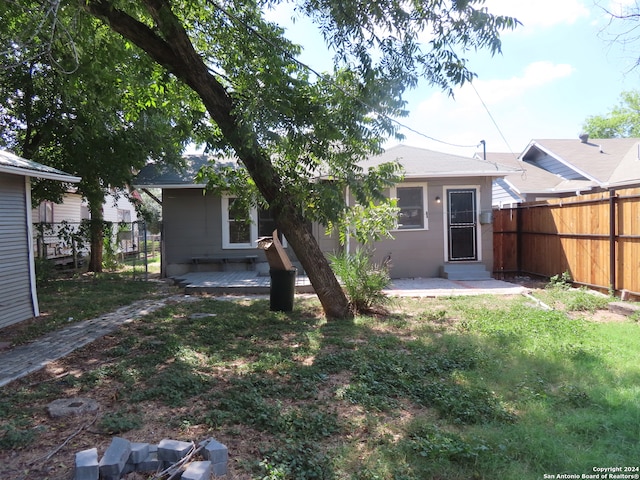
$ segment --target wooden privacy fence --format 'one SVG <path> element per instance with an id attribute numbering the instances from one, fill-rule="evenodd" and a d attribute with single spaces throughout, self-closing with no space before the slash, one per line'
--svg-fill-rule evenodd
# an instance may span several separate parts
<path id="1" fill-rule="evenodd" d="M 494 274 L 530 274 L 548 277 L 568 271 L 575 283 L 607 291 L 620 292 L 624 290 L 635 296 L 640 296 L 640 188 L 614 190 L 576 197 L 521 204 L 512 208 L 494 209 Z"/>

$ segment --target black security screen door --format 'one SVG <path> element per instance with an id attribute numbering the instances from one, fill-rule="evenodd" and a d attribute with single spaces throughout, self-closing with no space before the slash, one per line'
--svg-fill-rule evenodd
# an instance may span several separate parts
<path id="1" fill-rule="evenodd" d="M 453 261 L 460 260 L 477 260 L 477 233 L 476 189 L 452 189 L 447 191 L 448 201 L 448 229 L 449 251 L 449 260 Z"/>

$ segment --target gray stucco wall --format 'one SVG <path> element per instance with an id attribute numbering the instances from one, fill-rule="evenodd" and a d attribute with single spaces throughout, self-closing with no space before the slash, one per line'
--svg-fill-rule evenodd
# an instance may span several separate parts
<path id="1" fill-rule="evenodd" d="M 489 177 L 469 177 L 467 178 L 448 178 L 423 180 L 427 185 L 428 220 L 429 224 L 428 230 L 404 231 L 396 231 L 392 232 L 394 238 L 376 242 L 375 247 L 374 261 L 381 262 L 387 255 L 391 257 L 391 278 L 432 277 L 440 277 L 440 269 L 447 263 L 445 239 L 446 218 L 445 212 L 446 204 L 445 188 L 477 187 L 479 206 L 477 218 L 479 223 L 481 212 L 491 212 L 492 183 Z M 479 243 L 477 263 L 483 264 L 490 273 L 493 268 L 493 233 L 491 224 L 478 224 L 478 235 Z M 436 197 L 440 197 L 440 203 L 436 203 Z"/>
<path id="2" fill-rule="evenodd" d="M 256 248 L 223 248 L 221 198 L 211 194 L 204 195 L 201 189 L 163 189 L 163 237 L 164 241 L 163 264 L 165 276 L 179 275 L 189 271 L 220 270 L 222 265 L 205 263 L 196 265 L 192 262 L 194 257 L 231 258 L 242 259 L 248 256 L 257 256 L 255 269 L 268 272 L 268 266 L 263 250 Z M 248 268 L 244 263 L 230 263 L 223 268 L 230 270 Z M 296 264 L 297 260 L 291 248 L 285 247 L 292 262 Z M 325 247 L 328 241 L 322 240 Z"/>
<path id="3" fill-rule="evenodd" d="M 222 249 L 222 231 L 221 198 L 210 194 L 204 196 L 201 189 L 165 189 L 163 193 L 164 265 L 165 275 L 172 276 L 195 270 L 192 258 L 205 256 L 230 258 L 256 255 L 259 269 L 268 269 L 264 252 L 256 248 L 246 249 Z M 427 183 L 428 230 L 408 231 L 393 231 L 394 239 L 384 240 L 376 243 L 374 260 L 380 262 L 389 254 L 392 260 L 392 278 L 421 277 L 439 277 L 441 267 L 446 263 L 445 208 L 445 188 L 477 187 L 479 203 L 478 220 L 481 212 L 491 212 L 492 182 L 490 177 L 465 177 L 421 180 L 416 178 L 417 183 Z M 483 263 L 490 273 L 493 267 L 493 238 L 491 223 L 478 226 L 479 251 L 477 263 Z M 336 251 L 339 246 L 336 236 L 326 236 L 323 226 L 314 225 L 313 230 L 323 251 L 328 252 Z M 198 270 L 219 269 L 220 265 L 197 265 Z M 288 247 L 287 252 L 295 264 L 296 258 L 292 249 Z M 231 264 L 227 268 L 247 268 L 241 264 Z M 436 197 L 440 197 L 441 203 L 436 203 Z M 351 248 L 356 248 L 352 242 Z"/>
<path id="4" fill-rule="evenodd" d="M 4 327 L 30 318 L 34 316 L 34 308 L 30 275 L 30 264 L 28 246 L 31 241 L 28 233 L 25 176 L 0 173 L 0 327 Z"/>

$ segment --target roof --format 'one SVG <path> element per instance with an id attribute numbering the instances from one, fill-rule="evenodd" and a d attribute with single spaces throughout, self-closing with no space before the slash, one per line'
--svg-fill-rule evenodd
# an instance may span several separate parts
<path id="1" fill-rule="evenodd" d="M 75 183 L 80 182 L 81 178 L 51 167 L 32 161 L 25 159 L 7 151 L 0 151 L 0 172 L 30 177 L 34 177 L 71 183 Z"/>
<path id="2" fill-rule="evenodd" d="M 206 187 L 206 183 L 196 183 L 195 178 L 199 171 L 203 166 L 211 164 L 226 165 L 237 165 L 237 162 L 227 159 L 223 159 L 201 155 L 188 155 L 183 158 L 184 163 L 181 167 L 162 164 L 148 164 L 136 175 L 133 183 L 135 187 L 148 188 L 202 188 Z"/>
<path id="3" fill-rule="evenodd" d="M 599 188 L 616 187 L 640 183 L 640 138 L 615 138 L 613 139 L 594 139 L 583 142 L 579 139 L 540 139 L 531 141 L 520 156 L 516 157 L 513 153 L 487 153 L 488 160 L 516 168 L 520 172 L 510 174 L 505 177 L 505 182 L 519 194 L 528 195 L 550 195 L 567 194 Z M 555 173 L 544 168 L 542 160 L 551 159 L 555 162 Z M 544 167 L 551 168 L 547 162 Z"/>
<path id="4" fill-rule="evenodd" d="M 550 139 L 532 140 L 519 158 L 526 163 L 535 162 L 535 157 L 538 152 L 544 152 L 570 168 L 585 178 L 594 182 L 594 186 L 606 187 L 611 185 L 640 182 L 640 138 L 614 138 L 610 139 L 588 139 L 584 142 L 578 139 Z"/>
<path id="5" fill-rule="evenodd" d="M 398 145 L 387 150 L 383 153 L 359 163 L 359 165 L 366 168 L 397 160 L 404 168 L 406 178 L 482 176 L 487 177 L 501 177 L 514 172 L 515 168 L 477 159 L 453 155 L 405 145 Z M 195 178 L 200 168 L 208 164 L 231 166 L 238 165 L 235 161 L 225 158 L 210 157 L 202 155 L 191 155 L 184 157 L 185 163 L 183 168 L 158 164 L 149 164 L 142 168 L 133 181 L 135 187 L 146 188 L 205 188 L 207 183 L 196 183 Z"/>
<path id="6" fill-rule="evenodd" d="M 390 148 L 381 154 L 361 162 L 360 165 L 365 168 L 379 165 L 383 163 L 396 161 L 403 166 L 405 173 L 405 178 L 465 177 L 473 176 L 500 177 L 517 172 L 516 168 L 476 158 L 464 157 L 401 144 Z"/>

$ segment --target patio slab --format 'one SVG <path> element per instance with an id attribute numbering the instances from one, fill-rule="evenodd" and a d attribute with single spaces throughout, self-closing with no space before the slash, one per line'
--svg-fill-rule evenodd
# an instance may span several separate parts
<path id="1" fill-rule="evenodd" d="M 486 280 L 467 281 L 438 278 L 409 278 L 405 279 L 394 279 L 389 288 L 384 291 L 388 294 L 394 296 L 427 297 L 492 294 L 499 295 L 515 295 L 525 293 L 529 291 L 526 287 L 516 284 L 494 279 Z M 238 271 L 236 272 L 194 272 L 174 277 L 175 282 L 185 289 L 186 294 L 206 293 L 210 294 L 229 295 L 269 294 L 270 286 L 270 277 L 251 271 Z M 296 293 L 314 293 L 311 283 L 306 275 L 298 274 L 296 278 Z"/>

